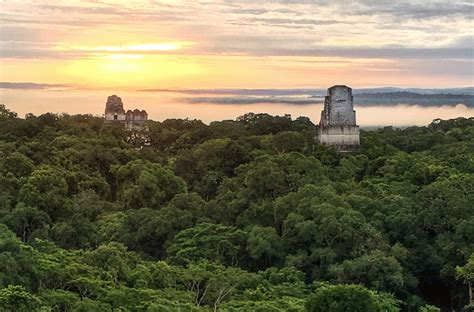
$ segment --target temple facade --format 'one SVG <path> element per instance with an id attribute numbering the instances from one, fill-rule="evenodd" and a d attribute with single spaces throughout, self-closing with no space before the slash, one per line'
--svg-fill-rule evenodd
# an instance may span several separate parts
<path id="1" fill-rule="evenodd" d="M 143 110 L 141 111 L 137 109 L 133 110 L 128 110 L 125 112 L 121 98 L 116 95 L 112 95 L 107 98 L 105 113 L 105 125 L 121 125 L 127 130 L 147 130 L 146 122 L 148 118 L 147 112 Z"/>
<path id="2" fill-rule="evenodd" d="M 316 132 L 316 138 L 319 143 L 335 147 L 337 151 L 346 152 L 353 151 L 358 149 L 360 145 L 360 130 L 356 123 L 356 115 L 353 106 L 353 102 L 352 89 L 344 85 L 337 85 L 328 89 L 328 92 L 324 102 L 324 108 L 321 114 L 321 119 Z"/>

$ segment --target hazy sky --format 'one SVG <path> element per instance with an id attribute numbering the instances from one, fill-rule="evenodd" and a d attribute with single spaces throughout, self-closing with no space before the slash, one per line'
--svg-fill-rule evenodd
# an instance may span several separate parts
<path id="1" fill-rule="evenodd" d="M 88 87 L 117 87 L 130 88 L 163 87 L 209 88 L 232 87 L 259 88 L 324 87 L 342 83 L 354 86 L 396 86 L 449 87 L 473 85 L 474 23 L 474 1 L 421 1 L 350 0 L 344 1 L 313 0 L 263 1 L 256 0 L 220 1 L 71 0 L 25 1 L 0 0 L 1 22 L 1 52 L 0 81 L 70 84 L 76 84 Z"/>

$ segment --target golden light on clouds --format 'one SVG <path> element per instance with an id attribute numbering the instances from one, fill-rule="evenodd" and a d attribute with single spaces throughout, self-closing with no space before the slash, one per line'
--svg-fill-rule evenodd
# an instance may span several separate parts
<path id="1" fill-rule="evenodd" d="M 106 56 L 106 58 L 113 59 L 140 59 L 144 57 L 143 55 L 127 54 L 113 54 Z"/>
<path id="2" fill-rule="evenodd" d="M 194 42 L 166 42 L 164 43 L 157 43 L 137 44 L 121 46 L 103 46 L 95 47 L 89 50 L 97 51 L 112 52 L 136 52 L 145 51 L 145 52 L 152 51 L 150 52 L 157 51 L 173 51 L 177 50 L 194 45 Z"/>
<path id="3" fill-rule="evenodd" d="M 342 81 L 354 86 L 455 86 L 472 84 L 472 30 L 474 23 L 470 14 L 474 6 L 462 0 L 455 0 L 431 4 L 427 1 L 371 1 L 370 7 L 364 0 L 324 2 L 297 0 L 291 2 L 245 1 L 146 1 L 38 0 L 31 3 L 16 1 L 2 2 L 1 81 L 29 81 L 41 83 L 70 83 L 88 85 L 145 88 L 159 85 L 165 87 L 290 87 L 325 86 Z"/>
<path id="4" fill-rule="evenodd" d="M 183 62 L 176 58 L 164 55 L 146 55 L 112 54 L 99 58 L 84 60 L 67 61 L 67 63 L 61 66 L 61 70 L 57 74 L 66 80 L 98 87 L 111 87 L 118 86 L 133 89 L 139 88 L 142 86 L 153 86 L 155 83 L 162 84 L 167 81 L 172 81 L 176 83 L 181 78 L 200 74 L 200 68 L 198 64 L 191 62 Z"/>

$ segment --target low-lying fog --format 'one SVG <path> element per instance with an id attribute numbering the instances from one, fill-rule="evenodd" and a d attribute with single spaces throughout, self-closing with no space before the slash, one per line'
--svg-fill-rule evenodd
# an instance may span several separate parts
<path id="1" fill-rule="evenodd" d="M 272 115 L 280 115 L 289 114 L 294 118 L 301 116 L 308 116 L 314 124 L 319 122 L 322 106 L 322 98 L 316 97 L 312 99 L 307 96 L 296 95 L 280 96 L 252 96 L 212 94 L 192 94 L 180 92 L 158 92 L 124 91 L 115 93 L 122 98 L 125 110 L 137 108 L 147 110 L 150 119 L 160 121 L 171 118 L 181 118 L 200 119 L 207 123 L 216 120 L 233 119 L 248 112 L 261 113 L 268 113 Z M 110 91 L 84 90 L 34 90 L 0 89 L 0 103 L 5 104 L 7 108 L 16 112 L 22 117 L 27 113 L 38 115 L 47 112 L 75 114 L 91 114 L 101 116 L 104 110 L 107 96 L 114 93 Z M 459 117 L 474 117 L 474 108 L 460 103 L 456 105 L 426 106 L 413 105 L 413 103 L 401 103 L 397 105 L 355 105 L 357 121 L 360 126 L 377 126 L 392 125 L 396 126 L 419 125 L 426 125 L 436 118 L 447 119 Z"/>

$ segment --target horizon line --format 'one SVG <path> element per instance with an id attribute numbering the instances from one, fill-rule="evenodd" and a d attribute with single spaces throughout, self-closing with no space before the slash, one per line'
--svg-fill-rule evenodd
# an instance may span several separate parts
<path id="1" fill-rule="evenodd" d="M 0 89 L 21 90 L 43 90 L 58 91 L 81 90 L 95 90 L 99 91 L 116 90 L 127 92 L 193 92 L 216 91 L 250 91 L 283 90 L 302 90 L 325 90 L 335 85 L 321 86 L 316 86 L 312 87 L 308 86 L 286 87 L 257 87 L 253 88 L 243 87 L 226 87 L 210 88 L 204 87 L 200 88 L 176 87 L 152 88 L 154 87 L 135 88 L 119 86 L 100 86 L 98 87 L 80 84 L 68 83 L 51 83 L 47 82 L 43 83 L 26 81 L 28 82 L 20 82 L 0 81 Z M 417 89 L 421 90 L 425 89 L 432 90 L 459 89 L 465 89 L 474 88 L 474 85 L 454 86 L 432 87 L 427 86 L 423 87 L 392 85 L 364 86 L 360 87 L 352 87 L 350 83 L 345 85 L 351 86 L 352 89 L 382 89 L 386 88 L 401 89 Z"/>

